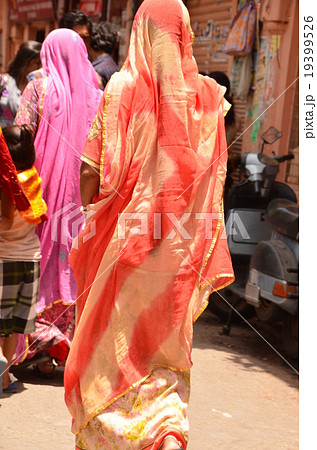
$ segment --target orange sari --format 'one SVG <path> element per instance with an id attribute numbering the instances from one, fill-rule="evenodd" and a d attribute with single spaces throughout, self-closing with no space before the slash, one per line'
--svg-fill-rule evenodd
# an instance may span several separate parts
<path id="1" fill-rule="evenodd" d="M 87 222 L 86 228 L 73 245 L 70 259 L 78 285 L 77 328 L 65 369 L 65 398 L 73 419 L 73 432 L 80 434 L 99 413 L 147 380 L 157 368 L 166 368 L 182 375 L 191 368 L 192 324 L 206 307 L 210 292 L 228 285 L 234 279 L 224 228 L 222 201 L 227 159 L 224 117 L 227 107 L 223 97 L 225 89 L 209 78 L 200 76 L 192 52 L 192 35 L 188 12 L 180 0 L 145 0 L 137 12 L 132 30 L 128 57 L 123 69 L 112 77 L 106 88 L 100 107 L 87 139 L 82 159 L 100 171 L 100 189 L 95 203 L 89 206 L 92 216 Z M 154 430 L 152 436 L 133 444 L 127 439 L 127 448 L 142 448 L 158 440 Z"/>

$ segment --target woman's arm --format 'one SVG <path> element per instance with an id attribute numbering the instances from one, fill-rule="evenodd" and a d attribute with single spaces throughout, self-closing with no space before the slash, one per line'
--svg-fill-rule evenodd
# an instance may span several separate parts
<path id="1" fill-rule="evenodd" d="M 11 228 L 13 221 L 14 209 L 14 205 L 10 198 L 5 194 L 3 190 L 1 192 L 1 212 L 0 229 L 3 230 L 8 230 Z"/>
<path id="2" fill-rule="evenodd" d="M 85 162 L 82 162 L 80 173 L 80 190 L 82 205 L 86 206 L 92 202 L 93 196 L 99 192 L 100 177 L 98 171 Z"/>
<path id="3" fill-rule="evenodd" d="M 42 95 L 43 89 L 43 85 L 44 79 L 39 77 L 39 79 L 35 79 L 29 82 L 23 92 L 21 101 L 15 119 L 15 124 L 20 125 L 30 125 L 35 135 L 38 126 L 40 110 L 39 112 L 39 100 Z"/>

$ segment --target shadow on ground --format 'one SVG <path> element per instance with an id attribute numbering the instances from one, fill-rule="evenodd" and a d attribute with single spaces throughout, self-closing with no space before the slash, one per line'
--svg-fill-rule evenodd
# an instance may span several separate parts
<path id="1" fill-rule="evenodd" d="M 282 341 L 282 329 L 281 324 L 269 325 L 262 322 L 255 318 L 250 319 L 247 323 L 241 321 L 232 324 L 231 330 L 229 335 L 221 335 L 221 333 L 224 323 L 219 319 L 207 308 L 199 318 L 194 325 L 194 348 L 207 349 L 213 349 L 219 351 L 226 352 L 229 358 L 243 370 L 248 371 L 269 372 L 273 375 L 282 379 L 292 387 L 298 388 L 298 373 L 299 361 L 291 358 L 284 352 Z"/>
<path id="2" fill-rule="evenodd" d="M 38 385 L 63 386 L 64 367 L 57 367 L 54 374 L 53 378 L 44 378 L 39 375 L 31 366 L 27 367 L 12 366 L 11 371 L 18 379 L 19 383 L 18 384 L 18 390 L 19 392 L 24 390 L 23 383 Z"/>
<path id="3" fill-rule="evenodd" d="M 220 335 L 224 323 L 219 319 L 207 308 L 195 323 L 194 328 L 194 348 L 205 349 L 212 349 L 219 351 L 226 352 L 229 359 L 243 370 L 255 372 L 268 372 L 288 383 L 289 386 L 298 388 L 298 375 L 299 361 L 291 358 L 285 353 L 282 343 L 282 331 L 280 323 L 271 326 L 259 321 L 257 318 L 253 318 L 248 321 L 250 325 L 243 322 L 233 323 L 229 335 Z M 40 385 L 63 386 L 64 367 L 57 367 L 53 378 L 47 379 L 40 377 L 36 371 L 30 366 L 26 368 L 25 367 L 13 366 L 11 372 L 19 379 L 18 388 L 19 393 L 24 390 L 23 383 L 29 383 L 35 385 Z"/>

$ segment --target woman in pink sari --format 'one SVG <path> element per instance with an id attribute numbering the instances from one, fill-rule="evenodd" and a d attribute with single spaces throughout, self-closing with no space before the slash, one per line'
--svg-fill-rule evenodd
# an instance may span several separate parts
<path id="1" fill-rule="evenodd" d="M 44 352 L 61 363 L 65 362 L 69 349 L 74 329 L 74 307 L 70 306 L 75 301 L 77 288 L 73 273 L 68 260 L 72 240 L 82 228 L 83 216 L 80 210 L 79 172 L 81 155 L 87 135 L 99 104 L 102 93 L 98 88 L 98 78 L 88 58 L 86 46 L 78 34 L 69 29 L 59 29 L 51 32 L 44 41 L 41 52 L 42 65 L 45 77 L 33 80 L 26 86 L 16 118 L 16 124 L 31 124 L 35 130 L 36 167 L 42 179 L 43 196 L 48 206 L 49 221 L 39 227 L 38 232 L 41 243 L 42 258 L 36 330 L 33 334 L 28 336 L 29 342 L 21 342 L 17 352 L 17 361 L 35 356 Z"/>
<path id="2" fill-rule="evenodd" d="M 88 205 L 86 227 L 75 242 L 70 257 L 78 285 L 77 320 L 75 335 L 65 369 L 65 400 L 73 419 L 72 431 L 76 434 L 76 447 L 83 450 L 98 448 L 128 450 L 186 448 L 188 437 L 188 422 L 186 414 L 189 395 L 193 324 L 206 306 L 210 292 L 222 288 L 234 280 L 224 229 L 222 199 L 227 157 L 224 120 L 227 104 L 223 97 L 225 90 L 210 78 L 200 76 L 192 52 L 192 35 L 188 12 L 181 0 L 145 0 L 137 12 L 133 25 L 127 61 L 122 70 L 113 75 L 105 90 L 99 110 L 90 131 L 82 157 L 81 193 L 84 206 Z"/>

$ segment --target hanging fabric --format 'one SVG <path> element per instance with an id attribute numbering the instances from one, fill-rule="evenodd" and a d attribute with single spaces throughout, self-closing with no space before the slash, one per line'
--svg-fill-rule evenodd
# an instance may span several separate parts
<path id="1" fill-rule="evenodd" d="M 256 9 L 254 0 L 247 0 L 241 8 L 237 12 L 233 19 L 230 30 L 222 49 L 222 52 L 236 56 L 245 56 L 251 52 L 254 40 L 256 28 Z"/>

